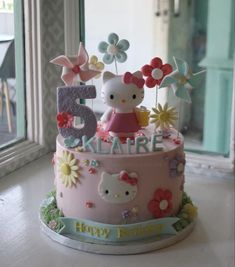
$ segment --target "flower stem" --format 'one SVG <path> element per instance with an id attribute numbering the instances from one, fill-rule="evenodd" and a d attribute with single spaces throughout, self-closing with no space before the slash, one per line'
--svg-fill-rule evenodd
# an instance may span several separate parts
<path id="1" fill-rule="evenodd" d="M 118 75 L 117 62 L 115 57 L 114 59 L 115 65 L 116 75 Z"/>
<path id="2" fill-rule="evenodd" d="M 179 108 L 178 121 L 178 128 L 177 126 L 178 129 L 177 138 L 179 138 L 180 127 L 180 123 L 181 109 L 182 101 L 180 97 L 179 100 Z"/>
<path id="3" fill-rule="evenodd" d="M 93 110 L 93 99 L 91 99 L 91 100 L 92 112 Z M 93 86 L 93 79 L 91 79 L 91 83 Z"/>
<path id="4" fill-rule="evenodd" d="M 157 108 L 158 100 L 158 86 L 156 86 L 156 90 L 155 103 L 156 108 Z"/>

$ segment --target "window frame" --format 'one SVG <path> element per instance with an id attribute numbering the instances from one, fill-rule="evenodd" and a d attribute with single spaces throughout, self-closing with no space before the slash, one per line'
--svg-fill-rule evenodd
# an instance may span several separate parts
<path id="1" fill-rule="evenodd" d="M 42 65 L 41 42 L 41 22 L 40 24 L 41 14 L 40 1 L 35 1 L 25 0 L 23 5 L 24 11 L 23 19 L 24 17 L 25 56 L 25 86 L 26 114 L 27 122 L 26 137 L 24 141 L 20 140 L 11 145 L 7 146 L 4 150 L 0 151 L 0 177 L 4 176 L 28 163 L 49 152 L 49 149 L 45 146 L 46 140 L 46 136 L 43 129 L 42 112 L 42 98 L 43 94 L 42 79 Z"/>

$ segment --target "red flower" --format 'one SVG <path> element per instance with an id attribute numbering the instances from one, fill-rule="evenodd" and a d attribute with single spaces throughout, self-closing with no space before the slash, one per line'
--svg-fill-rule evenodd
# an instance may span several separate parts
<path id="1" fill-rule="evenodd" d="M 57 114 L 57 123 L 59 128 L 71 128 L 73 123 L 73 119 L 74 119 L 72 114 L 66 112 L 62 112 Z"/>
<path id="2" fill-rule="evenodd" d="M 172 200 L 172 194 L 170 190 L 157 189 L 154 194 L 154 198 L 153 199 L 149 201 L 148 206 L 149 211 L 152 213 L 155 218 L 159 218 L 167 216 L 171 211 L 173 207 L 171 200 Z"/>
<path id="3" fill-rule="evenodd" d="M 141 70 L 144 76 L 147 76 L 145 83 L 147 87 L 152 88 L 156 86 L 156 85 L 160 85 L 161 82 L 166 75 L 170 74 L 173 70 L 172 66 L 169 64 L 162 64 L 162 60 L 160 58 L 156 57 L 151 60 L 150 65 L 144 65 Z"/>

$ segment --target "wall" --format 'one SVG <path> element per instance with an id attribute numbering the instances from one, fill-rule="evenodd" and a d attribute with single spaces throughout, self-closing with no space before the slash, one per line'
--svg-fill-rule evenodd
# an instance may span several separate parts
<path id="1" fill-rule="evenodd" d="M 0 34 L 13 35 L 14 35 L 14 14 L 12 13 L 4 12 L 0 12 Z"/>
<path id="2" fill-rule="evenodd" d="M 53 0 L 49 1 L 45 0 L 41 0 L 41 22 L 42 58 L 42 74 L 43 82 L 42 80 L 43 94 L 42 98 L 43 108 L 43 128 L 45 132 L 46 140 L 46 146 L 51 150 L 55 150 L 55 142 L 58 132 L 56 124 L 56 87 L 63 84 L 60 78 L 61 72 L 61 68 L 49 63 L 49 61 L 59 55 L 64 54 L 64 9 L 63 0 Z"/>
<path id="3" fill-rule="evenodd" d="M 194 73 L 201 70 L 201 69 L 198 65 L 203 58 L 205 57 L 206 49 L 207 22 L 208 12 L 208 0 L 196 0 L 194 7 L 194 27 L 192 44 L 193 52 L 193 59 L 192 64 Z M 191 112 L 191 121 L 190 125 L 194 130 L 198 131 L 203 132 L 204 122 L 204 114 L 205 92 L 205 79 L 197 89 L 192 91 L 192 101 L 193 103 Z"/>
<path id="4" fill-rule="evenodd" d="M 85 31 L 86 47 L 90 55 L 96 54 L 101 60 L 103 54 L 100 53 L 97 48 L 100 41 L 106 41 L 109 33 L 114 32 L 118 34 L 121 39 L 127 39 L 130 43 L 130 47 L 127 51 L 128 56 L 127 61 L 118 65 L 118 73 L 122 74 L 127 71 L 133 72 L 140 69 L 143 65 L 148 64 L 153 57 L 159 56 L 165 60 L 166 58 L 166 51 L 161 47 L 166 47 L 165 37 L 162 32 L 166 30 L 162 23 L 156 24 L 160 21 L 160 17 L 157 22 L 154 12 L 154 7 L 155 1 L 151 0 L 118 0 L 114 1 L 106 0 L 85 0 Z M 93 80 L 97 88 L 97 99 L 94 100 L 94 108 L 102 113 L 106 107 L 102 102 L 100 96 L 100 91 L 102 83 L 101 78 L 99 81 Z M 143 104 L 149 107 L 155 106 L 155 89 L 146 89 L 146 95 Z M 105 70 L 111 71 L 115 73 L 115 67 L 113 62 L 113 64 L 105 66 Z"/>
<path id="5" fill-rule="evenodd" d="M 174 11 L 173 6 L 171 1 L 171 7 L 170 11 L 171 15 L 170 17 L 169 34 L 168 57 L 169 62 L 175 69 L 175 65 L 172 57 L 176 57 L 180 59 L 185 60 L 191 67 L 192 61 L 192 44 L 193 22 L 194 24 L 193 17 L 193 10 L 194 6 L 192 1 L 185 0 L 180 2 L 179 16 L 174 16 Z M 178 130 L 182 130 L 184 126 L 189 126 L 191 118 L 191 113 L 192 105 L 182 101 L 174 95 L 173 90 L 169 89 L 168 92 L 168 101 L 172 106 L 176 106 L 179 113 L 180 118 Z"/>

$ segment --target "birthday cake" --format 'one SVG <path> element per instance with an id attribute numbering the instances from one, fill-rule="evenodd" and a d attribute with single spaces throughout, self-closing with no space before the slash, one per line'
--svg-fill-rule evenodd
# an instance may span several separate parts
<path id="1" fill-rule="evenodd" d="M 179 119 L 175 108 L 170 106 L 166 103 L 162 104 L 156 102 L 156 106 L 151 109 L 140 105 L 144 98 L 145 87 L 150 88 L 156 87 L 156 97 L 158 89 L 171 86 L 177 97 L 189 102 L 190 98 L 186 84 L 194 86 L 201 74 L 192 74 L 184 61 L 175 58 L 176 70 L 169 64 L 163 64 L 161 59 L 157 57 L 153 58 L 150 63 L 145 65 L 135 72 L 117 73 L 117 64 L 125 61 L 127 57 L 126 52 L 130 43 L 113 33 L 108 36 L 109 43 L 101 42 L 98 47 L 99 51 L 104 54 L 103 61 L 106 65 L 115 62 L 116 74 L 105 70 L 102 74 L 103 84 L 101 91 L 102 100 L 107 109 L 98 121 L 93 110 L 77 99 L 96 99 L 96 89 L 94 85 L 90 85 L 88 81 L 100 75 L 105 65 L 94 56 L 89 59 L 87 52 L 81 43 L 78 55 L 73 57 L 60 56 L 50 61 L 63 67 L 62 79 L 66 85 L 57 89 L 57 119 L 59 134 L 56 141 L 56 151 L 52 161 L 54 166 L 55 180 L 55 188 L 44 201 L 41 208 L 41 217 L 44 224 L 59 235 L 89 243 L 115 245 L 167 238 L 178 234 L 194 222 L 198 210 L 184 191 L 185 176 L 184 171 L 185 167 L 184 140 L 182 135 L 174 127 L 174 123 Z"/>

